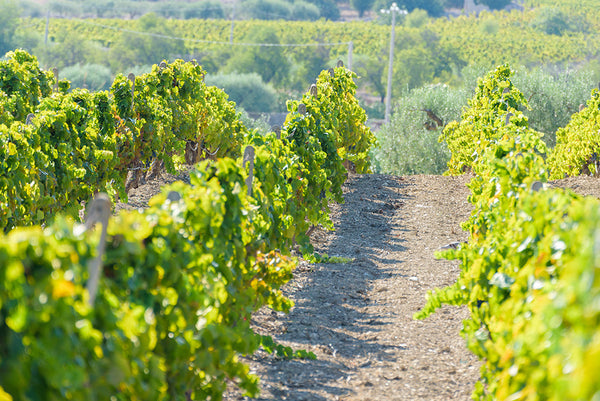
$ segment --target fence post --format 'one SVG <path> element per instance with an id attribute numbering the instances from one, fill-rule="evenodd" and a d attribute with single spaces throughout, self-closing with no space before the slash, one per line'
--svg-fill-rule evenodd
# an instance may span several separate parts
<path id="1" fill-rule="evenodd" d="M 58 68 L 54 67 L 52 70 L 55 80 L 53 88 L 54 92 L 58 92 L 58 87 L 59 75 Z"/>
<path id="2" fill-rule="evenodd" d="M 300 103 L 298 104 L 298 108 L 297 110 L 299 114 L 304 115 L 307 113 L 307 109 L 305 104 L 304 103 Z"/>
<path id="3" fill-rule="evenodd" d="M 255 150 L 253 146 L 247 146 L 244 151 L 243 160 L 243 167 L 245 168 L 247 162 L 249 165 L 248 176 L 245 181 L 248 189 L 248 196 L 252 196 L 253 172 L 254 166 Z"/>
<path id="4" fill-rule="evenodd" d="M 103 193 L 98 193 L 89 206 L 88 214 L 85 220 L 84 231 L 90 230 L 96 223 L 102 223 L 102 229 L 100 241 L 97 247 L 97 256 L 88 263 L 88 276 L 87 288 L 89 295 L 89 304 L 93 306 L 97 293 L 102 267 L 102 258 L 105 250 L 107 234 L 107 228 L 109 219 L 111 212 L 111 201 L 107 194 Z"/>
<path id="5" fill-rule="evenodd" d="M 277 139 L 281 139 L 281 126 L 277 125 L 273 125 L 271 128 L 272 131 L 276 133 Z"/>
<path id="6" fill-rule="evenodd" d="M 132 100 L 131 107 L 133 111 L 134 105 L 134 100 L 135 82 L 135 76 L 133 73 L 129 73 L 128 75 L 128 79 L 132 82 L 131 92 L 132 98 Z"/>
<path id="7" fill-rule="evenodd" d="M 348 44 L 348 69 L 351 70 L 352 70 L 353 49 L 353 41 L 350 41 Z"/>

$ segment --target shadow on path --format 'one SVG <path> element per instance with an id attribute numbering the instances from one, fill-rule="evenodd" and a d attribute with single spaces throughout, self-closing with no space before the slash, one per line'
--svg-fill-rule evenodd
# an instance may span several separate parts
<path id="1" fill-rule="evenodd" d="M 386 316 L 367 312 L 366 307 L 376 301 L 369 298 L 369 291 L 377 280 L 387 280 L 398 275 L 397 266 L 403 262 L 398 255 L 406 250 L 405 240 L 391 235 L 391 231 L 402 232 L 403 227 L 393 226 L 393 216 L 404 204 L 407 184 L 399 177 L 376 175 L 358 175 L 351 177 L 347 184 L 344 204 L 335 206 L 334 210 L 336 231 L 331 233 L 320 232 L 313 241 L 318 252 L 353 259 L 348 263 L 340 263 L 309 265 L 308 283 L 288 293 L 297 303 L 291 313 L 282 318 L 284 328 L 282 334 L 274 336 L 278 342 L 292 343 L 295 348 L 313 350 L 319 355 L 319 359 L 312 361 L 295 360 L 291 361 L 277 360 L 270 356 L 253 356 L 254 360 L 263 364 L 260 374 L 263 387 L 260 400 L 316 400 L 335 399 L 353 392 L 346 382 L 356 369 L 369 365 L 371 359 L 381 360 L 395 360 L 402 345 L 383 345 L 377 341 L 379 332 L 390 323 Z"/>

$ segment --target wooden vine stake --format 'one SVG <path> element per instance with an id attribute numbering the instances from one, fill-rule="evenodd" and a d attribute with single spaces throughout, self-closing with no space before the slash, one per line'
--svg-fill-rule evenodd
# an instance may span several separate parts
<path id="1" fill-rule="evenodd" d="M 26 124 L 28 125 L 32 125 L 33 123 L 33 119 L 35 116 L 35 114 L 31 113 L 29 113 L 26 118 Z"/>
<path id="2" fill-rule="evenodd" d="M 307 109 L 305 104 L 303 103 L 299 103 L 298 108 L 298 113 L 302 115 L 305 115 L 307 113 Z"/>
<path id="3" fill-rule="evenodd" d="M 316 84 L 312 84 L 310 87 L 309 91 L 310 93 L 313 97 L 317 97 L 318 92 L 318 88 Z"/>
<path id="4" fill-rule="evenodd" d="M 276 133 L 277 139 L 281 139 L 281 126 L 277 125 L 273 125 L 271 128 L 272 131 Z"/>
<path id="5" fill-rule="evenodd" d="M 53 90 L 56 92 L 58 92 L 58 88 L 59 76 L 58 68 L 55 67 L 52 69 L 53 73 L 55 82 L 54 83 Z"/>
<path id="6" fill-rule="evenodd" d="M 344 64 L 342 60 L 338 60 L 337 62 L 337 66 L 338 68 L 343 67 L 344 67 Z"/>
<path id="7" fill-rule="evenodd" d="M 88 276 L 87 288 L 89 295 L 89 304 L 93 305 L 97 294 L 102 267 L 102 259 L 105 249 L 106 243 L 108 222 L 111 212 L 111 202 L 109 196 L 104 193 L 98 193 L 89 206 L 88 212 L 83 229 L 84 232 L 89 230 L 97 223 L 102 223 L 102 228 L 101 237 L 97 247 L 96 257 L 88 263 Z"/>
<path id="8" fill-rule="evenodd" d="M 253 146 L 247 146 L 244 151 L 243 160 L 243 165 L 245 169 L 247 163 L 249 164 L 248 171 L 248 176 L 245 181 L 248 189 L 248 196 L 252 196 L 253 171 L 254 167 L 255 150 Z"/>
<path id="9" fill-rule="evenodd" d="M 510 117 L 513 116 L 513 113 L 510 112 L 506 114 L 505 125 L 509 125 L 510 121 Z"/>
<path id="10" fill-rule="evenodd" d="M 133 73 L 129 73 L 128 75 L 128 79 L 132 82 L 131 92 L 132 98 L 131 108 L 133 109 L 134 105 L 134 100 L 135 82 L 135 76 Z"/>
<path id="11" fill-rule="evenodd" d="M 536 181 L 532 183 L 531 187 L 532 191 L 537 192 L 539 192 L 544 186 L 544 184 L 543 183 L 539 181 Z"/>
<path id="12" fill-rule="evenodd" d="M 167 200 L 168 200 L 171 202 L 177 202 L 182 199 L 182 197 L 180 193 L 176 191 L 170 191 L 167 196 Z"/>

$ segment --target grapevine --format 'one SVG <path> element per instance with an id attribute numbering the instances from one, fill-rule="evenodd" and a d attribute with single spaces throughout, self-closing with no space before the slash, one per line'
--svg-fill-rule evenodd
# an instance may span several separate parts
<path id="1" fill-rule="evenodd" d="M 539 134 L 523 125 L 502 123 L 506 115 L 499 112 L 496 102 L 483 102 L 486 98 L 479 90 L 470 104 L 478 113 L 474 116 L 468 109 L 458 127 L 463 131 L 485 139 L 485 147 L 478 146 L 477 157 L 468 162 L 475 175 L 470 184 L 471 194 L 469 199 L 474 208 L 470 218 L 463 226 L 470 234 L 469 242 L 457 249 L 440 253 L 441 257 L 461 261 L 461 276 L 454 285 L 428 292 L 426 306 L 414 316 L 422 320 L 444 304 L 468 306 L 470 318 L 464 321 L 462 333 L 466 339 L 468 348 L 483 360 L 480 379 L 473 394 L 474 399 L 491 400 L 499 399 L 534 400 L 594 399 L 600 392 L 594 370 L 600 350 L 598 339 L 598 326 L 600 311 L 596 306 L 600 297 L 600 282 L 593 273 L 599 263 L 592 257 L 600 225 L 597 199 L 584 198 L 567 191 L 552 189 L 546 184 L 549 174 L 544 158 L 545 146 Z M 489 89 L 488 93 L 498 93 L 503 84 L 491 74 L 479 85 Z M 481 115 L 492 116 L 482 125 Z"/>

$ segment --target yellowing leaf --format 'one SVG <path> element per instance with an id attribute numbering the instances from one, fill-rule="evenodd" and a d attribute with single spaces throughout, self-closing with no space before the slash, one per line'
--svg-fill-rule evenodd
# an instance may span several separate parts
<path id="1" fill-rule="evenodd" d="M 13 400 L 12 396 L 4 391 L 2 387 L 0 387 L 0 401 L 13 401 Z"/>
<path id="2" fill-rule="evenodd" d="M 52 294 L 52 298 L 57 299 L 64 297 L 69 297 L 75 295 L 75 288 L 74 284 L 70 281 L 61 279 L 54 282 Z"/>

